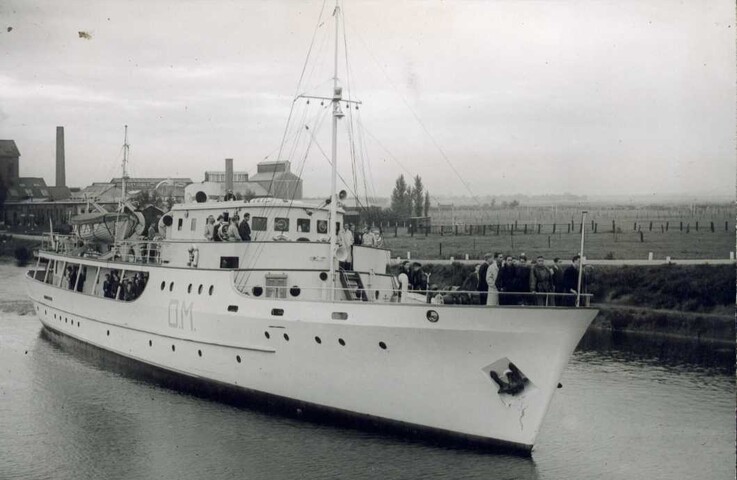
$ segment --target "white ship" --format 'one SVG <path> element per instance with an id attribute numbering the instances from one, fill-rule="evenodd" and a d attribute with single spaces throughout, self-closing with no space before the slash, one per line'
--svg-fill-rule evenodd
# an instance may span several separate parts
<path id="1" fill-rule="evenodd" d="M 388 273 L 389 249 L 353 245 L 351 271 L 341 270 L 337 261 L 347 253 L 337 246 L 334 232 L 342 226 L 344 214 L 336 194 L 336 160 L 334 147 L 331 202 L 320 205 L 277 199 L 177 204 L 162 218 L 163 238 L 150 241 L 116 241 L 102 254 L 85 247 L 65 248 L 70 242 L 54 242 L 54 248 L 40 249 L 36 266 L 26 276 L 28 291 L 44 328 L 59 338 L 69 338 L 145 365 L 191 379 L 235 389 L 245 395 L 268 399 L 309 412 L 326 412 L 423 434 L 428 433 L 475 444 L 500 446 L 530 453 L 567 361 L 597 311 L 587 307 L 564 307 L 448 305 L 401 301 L 396 279 Z M 231 216 L 250 214 L 252 234 L 251 242 L 218 242 L 204 239 L 206 220 L 226 213 Z M 344 100 L 336 79 L 332 98 L 333 140 Z"/>

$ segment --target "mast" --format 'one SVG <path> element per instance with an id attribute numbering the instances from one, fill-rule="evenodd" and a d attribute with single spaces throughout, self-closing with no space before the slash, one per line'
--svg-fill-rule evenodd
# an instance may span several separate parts
<path id="1" fill-rule="evenodd" d="M 333 14 L 335 18 L 335 39 L 334 62 L 334 88 L 332 100 L 332 108 L 333 112 L 332 125 L 332 164 L 330 201 L 329 232 L 334 231 L 330 236 L 330 251 L 329 255 L 330 275 L 330 300 L 335 301 L 335 287 L 336 283 L 335 260 L 336 244 L 337 236 L 341 232 L 335 231 L 337 216 L 337 198 L 336 194 L 337 182 L 337 123 L 339 118 L 344 117 L 340 107 L 340 101 L 342 97 L 342 88 L 338 86 L 338 51 L 339 19 L 340 9 L 339 4 L 339 0 L 336 0 L 336 5 Z"/>
<path id="2" fill-rule="evenodd" d="M 124 142 L 123 149 L 122 172 L 122 193 L 121 200 L 119 206 L 119 211 L 123 211 L 126 199 L 126 192 L 127 170 L 127 166 L 129 146 L 127 140 L 127 125 L 125 125 Z"/>

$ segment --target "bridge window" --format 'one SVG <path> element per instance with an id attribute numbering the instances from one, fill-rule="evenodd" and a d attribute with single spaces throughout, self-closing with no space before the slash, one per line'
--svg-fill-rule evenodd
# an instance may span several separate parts
<path id="1" fill-rule="evenodd" d="M 191 218 L 191 223 L 190 230 L 192 231 L 196 231 L 196 227 L 197 221 L 196 223 L 197 218 L 196 217 L 192 217 L 194 218 Z"/>
<path id="2" fill-rule="evenodd" d="M 289 230 L 289 218 L 281 217 L 277 217 L 274 221 L 274 230 L 280 232 L 288 232 Z"/>
<path id="3" fill-rule="evenodd" d="M 265 217 L 252 217 L 252 224 L 251 229 L 254 231 L 266 231 L 267 229 L 267 218 Z"/>
<path id="4" fill-rule="evenodd" d="M 308 233 L 310 232 L 311 224 L 311 220 L 309 219 L 305 219 L 301 218 L 297 220 L 297 232 Z"/>
<path id="5" fill-rule="evenodd" d="M 183 219 L 179 217 L 177 225 L 177 230 L 180 231 L 182 230 L 183 224 Z"/>

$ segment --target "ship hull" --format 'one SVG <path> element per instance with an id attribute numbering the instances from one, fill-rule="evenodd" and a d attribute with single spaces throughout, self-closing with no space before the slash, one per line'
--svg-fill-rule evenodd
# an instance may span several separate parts
<path id="1" fill-rule="evenodd" d="M 415 432 L 469 444 L 500 447 L 525 453 L 530 452 L 565 365 L 596 311 L 591 309 L 552 309 L 528 307 L 501 307 L 497 308 L 426 305 L 373 304 L 366 302 L 311 302 L 245 299 L 233 289 L 228 271 L 189 271 L 206 285 L 213 285 L 213 295 L 191 295 L 183 286 L 170 288 L 169 279 L 185 276 L 185 270 L 150 267 L 150 285 L 138 300 L 127 303 L 73 292 L 27 278 L 29 292 L 43 326 L 56 337 L 74 340 L 158 371 L 164 371 L 193 382 L 226 388 L 236 393 L 307 414 L 355 419 L 400 431 Z M 511 363 L 527 378 L 523 390 L 510 394 L 503 392 L 490 374 L 494 369 L 500 374 Z M 437 322 L 427 320 L 430 309 L 438 314 Z M 228 311 L 235 305 L 239 312 Z"/>

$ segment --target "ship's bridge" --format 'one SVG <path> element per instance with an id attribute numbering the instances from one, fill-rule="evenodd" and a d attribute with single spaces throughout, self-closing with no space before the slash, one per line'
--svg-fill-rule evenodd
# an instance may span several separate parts
<path id="1" fill-rule="evenodd" d="M 173 240 L 203 241 L 205 234 L 208 218 L 215 220 L 222 216 L 227 223 L 235 216 L 242 220 L 245 214 L 250 214 L 251 241 L 268 241 L 277 240 L 286 241 L 329 242 L 328 224 L 329 220 L 329 205 L 323 204 L 318 205 L 305 202 L 271 198 L 261 198 L 248 201 L 233 201 L 175 204 L 170 212 L 164 215 L 159 223 L 160 231 L 165 231 L 165 238 Z M 344 212 L 340 205 L 337 210 L 337 219 L 334 232 L 341 230 Z"/>

